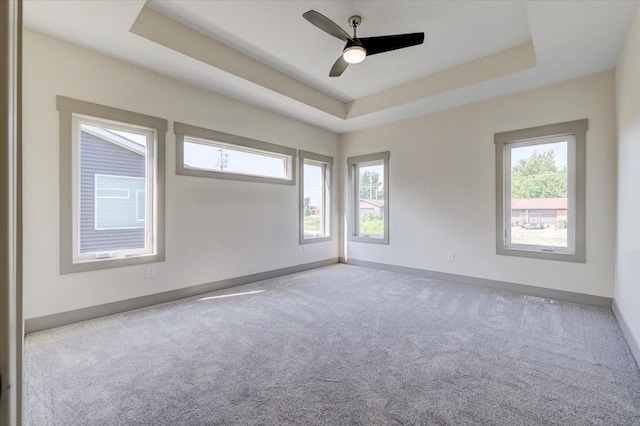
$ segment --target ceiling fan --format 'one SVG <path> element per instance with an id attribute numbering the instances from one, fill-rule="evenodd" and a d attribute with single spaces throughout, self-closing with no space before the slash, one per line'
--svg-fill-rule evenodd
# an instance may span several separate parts
<path id="1" fill-rule="evenodd" d="M 349 18 L 349 24 L 353 29 L 353 38 L 338 25 L 325 16 L 314 10 L 310 10 L 301 15 L 315 26 L 329 34 L 341 40 L 346 42 L 343 53 L 334 64 L 329 73 L 329 77 L 338 77 L 345 71 L 349 64 L 356 64 L 362 62 L 367 56 L 417 45 L 422 44 L 424 40 L 424 33 L 413 33 L 361 38 L 357 38 L 357 29 L 362 21 L 361 17 L 356 15 Z"/>

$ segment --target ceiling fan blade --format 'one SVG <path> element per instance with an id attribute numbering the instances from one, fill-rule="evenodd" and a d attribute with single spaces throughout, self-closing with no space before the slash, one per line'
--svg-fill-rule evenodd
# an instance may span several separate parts
<path id="1" fill-rule="evenodd" d="M 343 41 L 351 40 L 351 36 L 339 26 L 328 18 L 318 12 L 314 10 L 310 10 L 301 15 L 311 23 L 320 29 L 329 34 Z"/>
<path id="2" fill-rule="evenodd" d="M 424 40 L 424 33 L 412 33 L 408 34 L 403 34 L 383 36 L 375 37 L 359 38 L 359 40 L 367 51 L 367 56 L 408 47 L 422 44 Z"/>
<path id="3" fill-rule="evenodd" d="M 342 56 L 340 56 L 336 62 L 335 62 L 330 71 L 329 76 L 332 77 L 337 77 L 341 75 L 345 71 L 349 64 L 344 60 Z"/>

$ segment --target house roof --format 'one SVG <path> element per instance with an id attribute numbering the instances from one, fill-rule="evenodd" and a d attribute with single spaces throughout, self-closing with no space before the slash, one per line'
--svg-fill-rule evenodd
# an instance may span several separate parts
<path id="1" fill-rule="evenodd" d="M 384 200 L 363 199 L 360 199 L 360 208 L 372 208 L 370 207 L 380 208 L 384 207 Z"/>
<path id="2" fill-rule="evenodd" d="M 100 127 L 86 125 L 82 125 L 82 130 L 95 136 L 103 140 L 128 150 L 140 155 L 145 155 L 146 149 L 140 143 L 136 142 L 116 133 Z"/>
<path id="3" fill-rule="evenodd" d="M 511 199 L 511 208 L 516 210 L 529 209 L 541 210 L 548 209 L 553 209 L 560 210 L 567 209 L 567 198 L 534 198 L 530 199 Z"/>

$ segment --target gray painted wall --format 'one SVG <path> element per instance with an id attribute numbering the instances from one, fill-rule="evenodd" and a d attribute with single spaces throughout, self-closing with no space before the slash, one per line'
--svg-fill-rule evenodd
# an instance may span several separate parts
<path id="1" fill-rule="evenodd" d="M 135 177 L 145 177 L 145 157 L 106 141 L 86 132 L 81 132 L 81 206 L 80 219 L 81 227 L 80 240 L 81 252 L 98 252 L 118 249 L 137 248 L 144 247 L 144 228 L 95 230 L 95 174 L 102 174 Z"/>

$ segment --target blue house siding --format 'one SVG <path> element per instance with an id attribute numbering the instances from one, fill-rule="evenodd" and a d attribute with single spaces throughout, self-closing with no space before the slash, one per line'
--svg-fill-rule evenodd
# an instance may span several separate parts
<path id="1" fill-rule="evenodd" d="M 114 250 L 144 248 L 145 244 L 145 235 L 144 222 L 141 223 L 142 228 L 96 230 L 96 203 L 95 194 L 96 175 L 108 175 L 145 178 L 145 160 L 143 156 L 97 137 L 83 130 L 81 134 L 80 207 L 80 253 L 102 252 Z"/>

